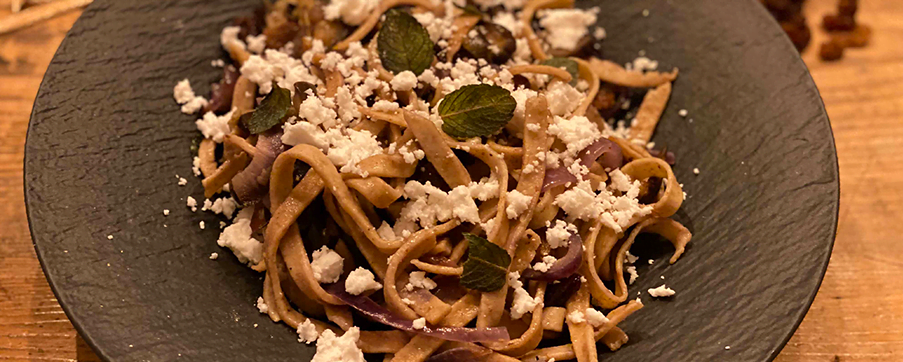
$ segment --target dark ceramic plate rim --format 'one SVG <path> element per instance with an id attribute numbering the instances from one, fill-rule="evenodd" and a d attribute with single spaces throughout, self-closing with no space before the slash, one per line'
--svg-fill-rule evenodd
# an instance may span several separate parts
<path id="1" fill-rule="evenodd" d="M 824 109 L 824 104 L 812 79 L 805 64 L 801 58 L 797 57 L 797 62 L 807 69 L 806 80 L 818 96 L 818 104 L 828 128 L 830 150 L 833 155 L 833 169 L 835 189 L 834 212 L 830 214 L 833 233 L 823 247 L 827 249 L 820 266 L 818 270 L 819 274 L 814 280 L 814 287 L 808 293 L 803 305 L 793 317 L 794 321 L 792 327 L 774 348 L 767 361 L 774 360 L 790 339 L 801 323 L 808 311 L 823 281 L 835 240 L 839 214 L 839 167 L 837 161 L 836 147 L 829 119 Z M 67 317 L 79 334 L 84 340 L 102 360 L 112 361 L 105 348 L 96 342 L 90 331 L 85 328 L 84 321 L 79 318 L 75 317 L 67 296 L 60 292 L 53 269 L 48 267 L 42 244 L 36 241 L 34 234 L 34 223 L 29 195 L 28 180 L 29 170 L 27 164 L 30 155 L 26 152 L 23 158 L 25 162 L 23 177 L 27 221 L 37 256 L 50 287 Z M 27 130 L 26 149 L 32 140 L 31 136 L 34 122 L 30 122 Z M 45 83 L 48 77 L 45 76 L 39 89 L 39 94 L 45 92 Z M 70 31 L 78 29 L 83 22 L 81 17 L 74 25 Z M 98 4 L 93 4 L 86 9 L 86 13 L 92 11 Z M 33 121 L 36 115 L 37 110 L 33 108 L 31 116 Z M 784 42 L 790 44 L 790 40 L 785 37 Z M 59 48 L 54 57 L 55 60 L 59 54 Z M 64 41 L 64 44 L 69 38 L 68 33 Z M 760 12 L 765 13 L 764 8 Z M 769 20 L 774 21 L 769 16 Z"/>

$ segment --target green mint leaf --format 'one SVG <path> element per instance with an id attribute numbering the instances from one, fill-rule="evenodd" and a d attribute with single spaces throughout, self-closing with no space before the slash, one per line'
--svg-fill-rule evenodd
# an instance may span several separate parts
<path id="1" fill-rule="evenodd" d="M 493 135 L 511 120 L 517 103 L 508 90 L 495 85 L 479 84 L 464 86 L 444 97 L 439 106 L 439 113 L 444 123 L 441 129 L 451 136 L 457 138 L 468 138 Z"/>
<path id="2" fill-rule="evenodd" d="M 431 65 L 434 55 L 433 44 L 427 31 L 414 17 L 403 11 L 396 9 L 392 9 L 387 12 L 377 39 L 377 48 L 380 59 L 384 68 L 396 74 L 405 71 L 412 71 L 415 75 L 419 75 Z"/>
<path id="3" fill-rule="evenodd" d="M 293 110 L 291 92 L 287 89 L 282 88 L 274 84 L 271 92 L 267 95 L 256 109 L 249 116 L 244 115 L 240 118 L 240 122 L 248 129 L 251 134 L 260 134 L 281 123 L 291 114 Z"/>
<path id="4" fill-rule="evenodd" d="M 461 285 L 470 289 L 486 292 L 496 291 L 505 286 L 507 278 L 508 268 L 511 262 L 511 258 L 505 250 L 499 246 L 490 242 L 487 239 L 468 233 L 463 234 L 469 243 L 468 257 L 467 261 L 463 264 L 463 272 L 460 281 Z"/>
<path id="5" fill-rule="evenodd" d="M 554 57 L 541 62 L 541 65 L 545 65 L 554 67 L 559 68 L 563 68 L 569 72 L 572 77 L 570 83 L 572 86 L 577 84 L 578 79 L 579 75 L 579 68 L 578 64 L 574 60 L 567 58 L 558 57 Z"/>

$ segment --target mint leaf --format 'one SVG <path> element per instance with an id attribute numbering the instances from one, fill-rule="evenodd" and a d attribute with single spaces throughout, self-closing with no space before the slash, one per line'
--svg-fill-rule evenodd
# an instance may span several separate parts
<path id="1" fill-rule="evenodd" d="M 251 134 L 260 134 L 281 123 L 293 112 L 292 97 L 290 91 L 274 84 L 271 92 L 267 95 L 256 109 L 249 116 L 244 115 L 240 118 L 240 122 L 248 129 Z"/>
<path id="2" fill-rule="evenodd" d="M 468 138 L 493 135 L 511 120 L 517 103 L 508 90 L 497 86 L 485 84 L 464 86 L 444 97 L 439 106 L 439 113 L 444 123 L 442 129 L 452 137 L 461 138 Z"/>
<path id="3" fill-rule="evenodd" d="M 577 84 L 578 79 L 579 75 L 579 68 L 578 64 L 574 60 L 567 58 L 558 57 L 554 57 L 541 62 L 541 65 L 545 65 L 554 67 L 559 68 L 563 68 L 570 73 L 573 79 L 569 82 L 572 86 Z"/>
<path id="4" fill-rule="evenodd" d="M 386 13 L 385 18 L 377 38 L 377 48 L 380 59 L 384 68 L 396 74 L 405 71 L 412 71 L 415 75 L 419 75 L 431 65 L 434 55 L 433 44 L 427 31 L 414 17 L 403 11 L 396 9 L 391 9 Z"/>
<path id="5" fill-rule="evenodd" d="M 469 244 L 467 261 L 463 265 L 463 272 L 460 281 L 461 285 L 467 288 L 487 292 L 495 291 L 505 286 L 508 271 L 507 270 L 511 262 L 511 258 L 505 250 L 499 246 L 492 243 L 486 239 L 469 233 L 463 233 Z"/>

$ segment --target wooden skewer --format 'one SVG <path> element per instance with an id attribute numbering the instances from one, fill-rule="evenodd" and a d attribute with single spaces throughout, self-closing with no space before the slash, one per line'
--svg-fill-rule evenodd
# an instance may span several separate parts
<path id="1" fill-rule="evenodd" d="M 49 19 L 61 14 L 90 4 L 93 0 L 61 0 L 29 8 L 0 19 L 0 34 L 4 34 L 30 26 L 38 22 Z M 14 0 L 13 6 L 16 7 L 16 2 L 22 0 Z"/>

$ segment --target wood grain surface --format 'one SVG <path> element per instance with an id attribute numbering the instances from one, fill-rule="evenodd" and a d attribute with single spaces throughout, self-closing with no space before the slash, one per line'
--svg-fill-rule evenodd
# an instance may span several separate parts
<path id="1" fill-rule="evenodd" d="M 870 0 L 860 2 L 859 20 L 873 28 L 872 44 L 868 48 L 848 50 L 841 62 L 825 63 L 816 59 L 817 44 L 826 37 L 820 30 L 814 30 L 813 43 L 804 55 L 825 102 L 835 135 L 841 172 L 841 198 L 840 219 L 834 251 L 825 279 L 812 307 L 799 329 L 777 359 L 778 362 L 903 361 L 903 241 L 903 131 L 903 0 Z M 66 318 L 49 288 L 34 253 L 25 216 L 22 179 L 23 146 L 32 103 L 44 72 L 61 40 L 79 14 L 71 12 L 29 28 L 0 37 L 0 361 L 98 361 Z M 809 0 L 806 10 L 810 24 L 817 25 L 822 15 L 831 10 L 837 0 Z M 0 18 L 9 15 L 10 0 L 0 0 Z"/>

